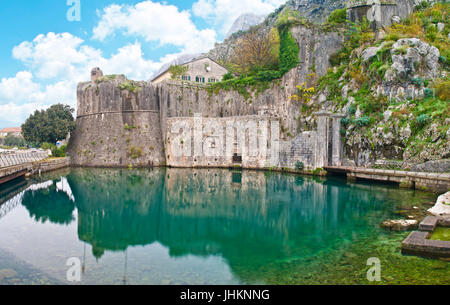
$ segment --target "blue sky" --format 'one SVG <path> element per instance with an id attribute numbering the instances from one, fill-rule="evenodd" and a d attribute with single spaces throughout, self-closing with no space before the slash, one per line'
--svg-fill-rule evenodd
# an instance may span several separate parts
<path id="1" fill-rule="evenodd" d="M 16 0 L 3 2 L 0 11 L 0 97 L 0 128 L 20 126 L 31 113 L 38 109 L 44 109 L 55 103 L 66 103 L 76 108 L 76 87 L 78 82 L 88 80 L 91 68 L 98 66 L 107 74 L 124 74 L 131 79 L 140 80 L 148 80 L 162 64 L 174 59 L 181 54 L 206 52 L 223 39 L 235 19 L 245 12 L 266 15 L 283 4 L 286 0 L 169 0 L 165 1 L 121 0 Z M 76 7 L 79 1 L 81 21 L 68 21 L 67 12 Z"/>

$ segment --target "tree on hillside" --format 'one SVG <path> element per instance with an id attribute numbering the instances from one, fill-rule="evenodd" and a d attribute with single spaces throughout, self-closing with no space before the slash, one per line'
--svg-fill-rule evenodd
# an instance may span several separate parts
<path id="1" fill-rule="evenodd" d="M 65 139 L 68 133 L 72 132 L 75 128 L 75 122 L 72 114 L 75 110 L 67 105 L 57 104 L 50 107 L 49 109 L 40 111 L 36 109 L 35 113 L 30 116 L 22 126 L 22 134 L 27 142 L 34 143 L 39 145 L 45 142 L 54 143 L 59 140 Z"/>
<path id="2" fill-rule="evenodd" d="M 234 66 L 234 71 L 240 74 L 246 75 L 255 72 L 265 70 L 276 70 L 279 62 L 279 54 L 280 40 L 278 31 L 274 28 L 269 31 L 265 31 L 257 28 L 252 28 L 245 34 L 240 37 L 235 48 L 232 63 Z"/>

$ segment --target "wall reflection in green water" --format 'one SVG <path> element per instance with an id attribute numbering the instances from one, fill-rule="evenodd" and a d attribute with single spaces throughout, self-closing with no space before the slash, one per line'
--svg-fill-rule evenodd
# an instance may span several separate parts
<path id="1" fill-rule="evenodd" d="M 9 238 L 0 236 L 0 246 L 28 263 L 64 282 L 65 267 L 62 260 L 74 255 L 82 257 L 87 267 L 84 283 L 148 283 L 152 284 L 259 283 L 277 284 L 342 283 L 368 283 L 365 275 L 368 268 L 365 263 L 369 257 L 379 257 L 384 265 L 382 273 L 383 283 L 448 283 L 449 268 L 447 262 L 404 256 L 399 253 L 400 242 L 408 233 L 390 233 L 378 228 L 381 221 L 395 216 L 396 209 L 414 205 L 422 208 L 422 204 L 435 198 L 430 194 L 377 184 L 347 184 L 345 180 L 312 178 L 286 174 L 256 171 L 235 171 L 220 169 L 162 169 L 146 170 L 73 169 L 65 172 L 49 174 L 30 186 L 5 194 L 2 202 L 20 199 L 20 206 L 0 219 L 0 228 L 10 232 Z M 42 252 L 42 259 L 36 259 L 30 254 L 26 254 L 30 241 L 26 245 L 23 236 L 26 232 L 38 239 L 33 247 L 36 255 Z M 51 265 L 60 259 L 60 266 Z M 23 230 L 15 228 L 20 222 Z M 20 213 L 23 207 L 28 213 Z M 13 238 L 16 246 L 10 246 Z"/>

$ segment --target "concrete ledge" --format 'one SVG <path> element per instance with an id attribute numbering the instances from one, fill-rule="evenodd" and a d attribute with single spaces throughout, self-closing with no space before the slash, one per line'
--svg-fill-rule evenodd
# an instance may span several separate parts
<path id="1" fill-rule="evenodd" d="M 438 223 L 438 218 L 433 216 L 427 216 L 419 225 L 419 230 L 422 231 L 429 232 L 433 232 Z"/>
<path id="2" fill-rule="evenodd" d="M 438 225 L 446 227 L 450 226 L 450 218 L 438 216 L 427 216 L 419 225 L 419 231 L 411 232 L 407 238 L 402 243 L 402 253 L 430 257 L 443 257 L 445 258 L 450 257 L 450 241 L 432 240 L 428 239 Z M 447 197 L 450 193 L 449 192 L 439 197 L 438 202 Z"/>
<path id="3" fill-rule="evenodd" d="M 385 170 L 365 168 L 345 167 L 328 166 L 323 168 L 329 172 L 346 173 L 349 180 L 363 179 L 370 180 L 392 182 L 398 183 L 400 187 L 407 188 L 413 188 L 436 192 L 444 192 L 450 189 L 450 174 L 417 172 L 402 171 L 394 170 Z"/>
<path id="4" fill-rule="evenodd" d="M 70 165 L 70 158 L 66 157 L 66 158 L 51 159 L 46 161 L 38 162 L 34 163 L 33 166 L 32 172 L 34 173 L 38 173 L 39 172 L 43 173 L 63 168 L 71 166 Z"/>
<path id="5" fill-rule="evenodd" d="M 415 231 L 410 233 L 408 237 L 402 242 L 402 254 L 408 254 L 417 255 L 429 257 L 443 257 L 445 258 L 450 257 L 450 242 L 448 241 L 431 240 L 427 239 L 430 234 L 429 232 Z"/>

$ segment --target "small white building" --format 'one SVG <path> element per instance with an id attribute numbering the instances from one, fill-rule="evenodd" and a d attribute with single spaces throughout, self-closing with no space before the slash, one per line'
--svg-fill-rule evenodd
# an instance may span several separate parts
<path id="1" fill-rule="evenodd" d="M 180 81 L 188 81 L 202 83 L 212 83 L 221 81 L 224 75 L 228 73 L 227 69 L 207 56 L 201 56 L 203 57 L 198 57 L 187 62 L 179 64 L 181 66 L 187 66 L 188 68 L 185 74 L 180 77 Z M 163 81 L 172 79 L 172 76 L 169 70 L 170 66 L 156 75 L 151 81 L 154 85 Z"/>
<path id="2" fill-rule="evenodd" d="M 9 134 L 12 134 L 13 136 L 20 137 L 22 134 L 22 129 L 19 127 L 12 127 L 8 128 L 5 128 L 0 130 L 0 137 L 5 137 Z"/>

